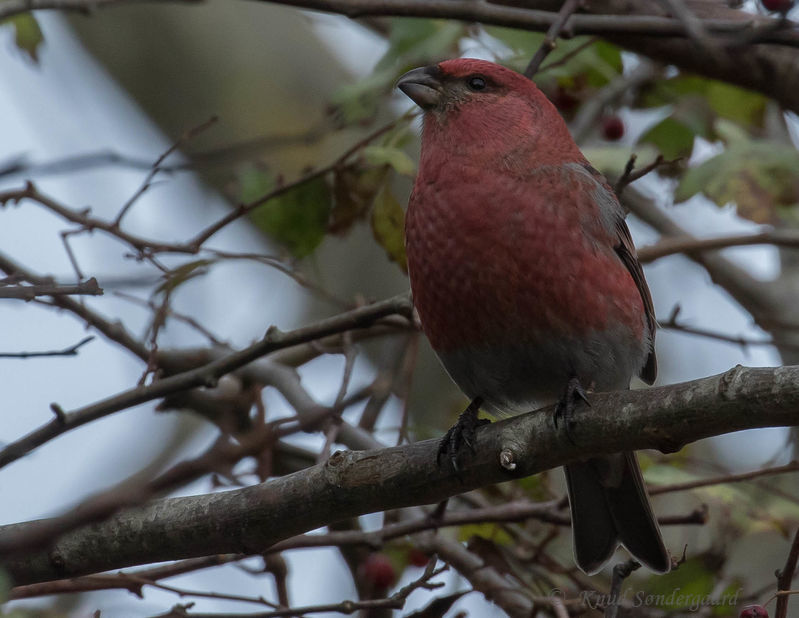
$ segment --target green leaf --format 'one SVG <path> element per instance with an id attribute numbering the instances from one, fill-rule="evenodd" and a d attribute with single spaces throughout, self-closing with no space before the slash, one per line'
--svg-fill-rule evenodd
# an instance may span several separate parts
<path id="1" fill-rule="evenodd" d="M 720 206 L 732 203 L 736 204 L 739 215 L 758 223 L 774 223 L 779 219 L 780 209 L 794 209 L 799 202 L 799 152 L 792 147 L 766 141 L 755 140 L 747 142 L 734 142 L 724 152 L 685 173 L 675 192 L 675 202 L 682 202 L 700 192 Z"/>
<path id="2" fill-rule="evenodd" d="M 648 130 L 639 138 L 638 143 L 650 143 L 656 146 L 665 159 L 670 160 L 690 157 L 693 149 L 695 134 L 689 127 L 672 116 L 668 116 Z"/>
<path id="3" fill-rule="evenodd" d="M 375 198 L 371 221 L 374 239 L 384 248 L 389 258 L 400 266 L 403 272 L 407 273 L 407 262 L 404 241 L 404 212 L 401 206 L 385 185 Z"/>
<path id="4" fill-rule="evenodd" d="M 746 127 L 763 127 L 767 99 L 764 95 L 723 82 L 714 80 L 708 80 L 706 95 L 711 108 L 721 117 L 738 123 Z"/>
<path id="5" fill-rule="evenodd" d="M 375 145 L 362 148 L 361 155 L 366 162 L 378 166 L 386 164 L 391 166 L 396 172 L 402 175 L 413 177 L 415 170 L 415 165 L 412 159 L 403 151 L 396 147 L 386 145 L 380 146 Z"/>
<path id="6" fill-rule="evenodd" d="M 479 524 L 466 524 L 461 526 L 458 530 L 458 540 L 464 542 L 468 541 L 474 537 L 478 537 L 492 541 L 498 545 L 509 545 L 513 543 L 512 537 L 505 531 L 501 525 L 494 523 L 481 523 Z"/>
<path id="7" fill-rule="evenodd" d="M 722 82 L 692 75 L 680 75 L 659 81 L 644 89 L 639 102 L 640 107 L 659 107 L 664 105 L 681 104 L 687 101 L 701 102 L 713 115 L 730 120 L 747 127 L 762 127 L 767 99 L 761 94 Z"/>
<path id="8" fill-rule="evenodd" d="M 18 48 L 29 56 L 33 62 L 38 63 L 39 59 L 38 54 L 39 49 L 44 40 L 42 32 L 37 21 L 33 15 L 29 13 L 23 13 L 3 20 L 0 25 L 9 25 L 15 29 L 15 43 Z"/>
<path id="9" fill-rule="evenodd" d="M 332 193 L 324 178 L 318 177 L 307 181 L 271 199 L 251 212 L 250 217 L 255 225 L 269 236 L 286 247 L 296 257 L 301 258 L 311 254 L 322 241 L 325 235 L 333 205 Z M 240 200 L 245 203 L 250 203 L 274 190 L 277 186 L 274 177 L 267 171 L 250 168 L 240 174 Z"/>

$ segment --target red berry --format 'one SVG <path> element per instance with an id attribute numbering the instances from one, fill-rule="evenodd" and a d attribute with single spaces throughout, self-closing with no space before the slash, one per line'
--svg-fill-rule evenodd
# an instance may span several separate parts
<path id="1" fill-rule="evenodd" d="M 368 582 L 376 589 L 388 589 L 396 582 L 397 576 L 393 566 L 386 554 L 374 553 L 369 555 L 360 567 L 361 573 L 364 579 Z"/>
<path id="2" fill-rule="evenodd" d="M 794 4 L 793 0 L 761 0 L 763 7 L 767 10 L 773 12 L 777 12 L 786 13 L 792 8 Z"/>
<path id="3" fill-rule="evenodd" d="M 416 548 L 411 548 L 408 552 L 407 556 L 409 564 L 418 567 L 425 567 L 428 563 L 430 559 L 428 555 Z"/>
<path id="4" fill-rule="evenodd" d="M 739 615 L 739 618 L 769 618 L 769 614 L 763 606 L 759 605 L 751 605 L 742 609 Z"/>
<path id="5" fill-rule="evenodd" d="M 602 133 L 605 139 L 612 141 L 620 140 L 624 133 L 625 129 L 623 121 L 616 115 L 603 118 L 602 123 Z"/>

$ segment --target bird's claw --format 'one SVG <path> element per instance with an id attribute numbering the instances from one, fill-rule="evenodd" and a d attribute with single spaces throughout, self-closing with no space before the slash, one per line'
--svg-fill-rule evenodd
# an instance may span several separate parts
<path id="1" fill-rule="evenodd" d="M 585 391 L 577 377 L 573 376 L 569 380 L 563 395 L 557 405 L 553 418 L 555 427 L 558 428 L 559 419 L 563 421 L 564 429 L 567 437 L 572 444 L 576 444 L 573 433 L 573 428 L 575 423 L 574 416 L 577 401 L 580 400 L 590 407 L 591 405 L 588 399 Z"/>
<path id="2" fill-rule="evenodd" d="M 440 440 L 437 455 L 437 461 L 440 466 L 442 457 L 447 458 L 455 472 L 459 474 L 458 456 L 465 444 L 472 453 L 476 452 L 474 444 L 477 427 L 490 423 L 489 419 L 480 419 L 477 415 L 483 400 L 479 397 L 474 399 L 460 416 L 457 421 Z"/>

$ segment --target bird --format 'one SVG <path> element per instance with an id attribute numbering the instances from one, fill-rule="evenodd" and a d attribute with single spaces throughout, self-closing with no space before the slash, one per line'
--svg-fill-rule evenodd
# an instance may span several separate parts
<path id="1" fill-rule="evenodd" d="M 480 408 L 495 414 L 516 414 L 557 403 L 556 416 L 571 426 L 574 410 L 589 392 L 628 389 L 634 375 L 651 385 L 657 372 L 654 344 L 656 324 L 652 299 L 618 198 L 605 179 L 585 158 L 555 107 L 529 78 L 498 64 L 479 59 L 457 58 L 409 71 L 398 80 L 397 87 L 423 110 L 419 167 L 406 211 L 405 242 L 412 297 L 424 333 L 449 375 L 472 402 L 440 444 L 456 466 L 458 449 L 473 442 Z M 672 566 L 634 452 L 594 457 L 565 466 L 575 562 L 588 575 L 600 571 L 621 543 L 633 557 L 657 573 L 668 572 Z"/>

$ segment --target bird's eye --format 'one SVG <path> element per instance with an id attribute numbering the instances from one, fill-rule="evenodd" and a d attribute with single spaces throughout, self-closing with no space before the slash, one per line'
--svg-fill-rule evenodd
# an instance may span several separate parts
<path id="1" fill-rule="evenodd" d="M 468 85 L 471 90 L 476 91 L 480 91 L 485 89 L 487 85 L 486 81 L 483 77 L 479 76 L 473 76 L 468 79 Z"/>

